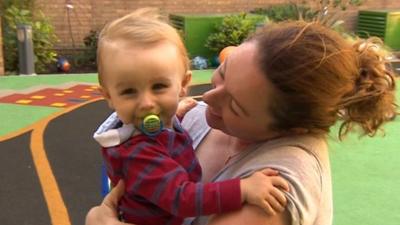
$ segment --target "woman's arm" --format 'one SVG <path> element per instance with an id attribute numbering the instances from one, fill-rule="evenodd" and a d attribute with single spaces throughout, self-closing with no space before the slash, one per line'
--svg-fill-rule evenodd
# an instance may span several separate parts
<path id="1" fill-rule="evenodd" d="M 213 216 L 209 220 L 208 225 L 227 225 L 225 224 L 234 225 L 241 225 L 245 224 L 258 225 L 290 225 L 290 213 L 286 210 L 281 213 L 272 216 L 265 213 L 261 208 L 254 206 L 246 204 L 240 210 L 229 213 L 222 214 Z"/>
<path id="2" fill-rule="evenodd" d="M 270 217 L 262 212 L 261 209 L 247 205 L 244 206 L 242 210 L 232 213 L 219 215 L 209 220 L 209 225 L 216 225 L 231 224 L 235 225 L 244 224 L 264 224 L 273 225 L 278 224 L 282 225 L 287 224 L 314 224 L 317 219 L 320 224 L 332 224 L 332 214 L 331 187 L 329 167 L 329 160 L 326 146 L 324 141 L 320 141 L 313 138 L 309 140 L 302 136 L 301 148 L 297 146 L 286 146 L 275 148 L 269 148 L 269 151 L 262 151 L 269 154 L 265 156 L 252 157 L 246 161 L 247 165 L 240 165 L 243 167 L 251 165 L 257 165 L 266 161 L 271 168 L 279 168 L 280 176 L 289 182 L 290 191 L 285 194 L 288 203 L 283 213 Z M 304 146 L 313 146 L 316 148 L 308 148 Z"/>

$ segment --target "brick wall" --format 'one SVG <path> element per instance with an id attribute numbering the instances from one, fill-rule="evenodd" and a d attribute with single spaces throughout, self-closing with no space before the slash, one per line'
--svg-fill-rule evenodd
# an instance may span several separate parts
<path id="1" fill-rule="evenodd" d="M 88 34 L 91 29 L 99 29 L 107 22 L 140 7 L 157 7 L 167 14 L 172 13 L 225 13 L 245 11 L 256 8 L 267 7 L 270 5 L 288 2 L 288 0 L 72 0 L 74 8 L 68 11 L 65 5 L 66 0 L 35 0 L 36 8 L 40 9 L 48 16 L 55 27 L 56 33 L 60 40 L 56 47 L 61 48 L 65 48 L 78 47 L 83 45 L 82 39 Z M 386 0 L 368 0 L 358 9 L 400 9 L 400 1 Z M 350 8 L 346 11 L 339 18 L 346 18 L 346 28 L 353 30 L 357 20 L 357 8 Z M 315 4 L 316 1 L 308 1 Z M 69 27 L 68 19 L 71 25 Z"/>
<path id="2" fill-rule="evenodd" d="M 82 46 L 84 37 L 88 34 L 91 29 L 100 29 L 103 25 L 111 20 L 126 14 L 133 10 L 143 7 L 156 7 L 161 9 L 165 14 L 174 13 L 225 13 L 245 11 L 259 7 L 265 7 L 271 4 L 275 4 L 285 2 L 285 0 L 72 0 L 74 7 L 69 14 L 71 29 L 68 23 L 68 11 L 65 5 L 66 0 L 35 0 L 36 8 L 41 10 L 48 16 L 55 27 L 56 33 L 60 40 L 56 47 L 65 48 L 72 47 L 73 43 L 76 46 Z"/>
<path id="3" fill-rule="evenodd" d="M 2 25 L 1 19 L 0 17 L 0 76 L 4 75 L 4 66 L 3 51 L 2 33 L 1 27 L 2 29 L 1 23 Z"/>

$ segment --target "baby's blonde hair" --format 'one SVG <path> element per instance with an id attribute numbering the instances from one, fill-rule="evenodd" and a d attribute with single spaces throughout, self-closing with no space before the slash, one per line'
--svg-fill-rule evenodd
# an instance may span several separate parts
<path id="1" fill-rule="evenodd" d="M 181 57 L 185 71 L 189 70 L 189 61 L 186 49 L 178 32 L 164 20 L 162 18 L 157 9 L 151 8 L 142 8 L 115 20 L 107 24 L 102 30 L 99 35 L 97 53 L 98 77 L 100 85 L 104 86 L 103 56 L 104 46 L 117 41 L 124 41 L 143 47 L 155 45 L 166 41 L 175 45 Z"/>

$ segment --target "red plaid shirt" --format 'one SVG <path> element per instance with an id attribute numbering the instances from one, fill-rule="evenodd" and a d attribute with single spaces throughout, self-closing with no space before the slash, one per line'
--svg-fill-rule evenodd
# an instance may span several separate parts
<path id="1" fill-rule="evenodd" d="M 122 178 L 125 182 L 125 193 L 120 201 L 119 208 L 124 221 L 141 225 L 181 224 L 185 217 L 199 216 L 225 212 L 241 208 L 240 179 L 235 179 L 212 183 L 201 183 L 201 168 L 192 148 L 192 141 L 188 134 L 178 125 L 175 130 L 165 129 L 155 137 L 150 137 L 142 134 L 136 135 L 117 147 L 103 148 L 102 152 L 106 163 L 108 175 L 114 185 Z"/>

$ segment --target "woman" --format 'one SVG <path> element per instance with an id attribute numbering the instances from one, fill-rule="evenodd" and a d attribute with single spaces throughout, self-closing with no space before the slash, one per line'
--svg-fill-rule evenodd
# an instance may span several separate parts
<path id="1" fill-rule="evenodd" d="M 203 98 L 206 105 L 200 103 L 185 115 L 182 124 L 189 132 L 194 140 L 196 153 L 203 168 L 203 181 L 215 181 L 244 176 L 267 167 L 276 169 L 290 183 L 290 191 L 286 193 L 287 203 L 285 212 L 271 216 L 265 215 L 259 208 L 246 205 L 239 211 L 227 214 L 198 218 L 193 221 L 188 219 L 187 223 L 202 224 L 286 224 L 323 225 L 332 224 L 332 202 L 331 179 L 326 137 L 330 128 L 338 119 L 342 124 L 338 137 L 342 137 L 356 125 L 361 127 L 364 134 L 373 136 L 381 125 L 395 115 L 394 92 L 395 84 L 393 76 L 386 66 L 378 46 L 370 41 L 361 42 L 351 45 L 338 34 L 316 23 L 294 22 L 288 22 L 268 26 L 260 30 L 248 40 L 237 48 L 215 72 L 212 79 L 213 89 L 205 93 Z M 102 206 L 92 209 L 87 216 L 87 224 L 123 224 L 116 219 L 114 203 L 118 200 L 118 192 L 124 191 L 118 188 L 105 199 Z"/>

